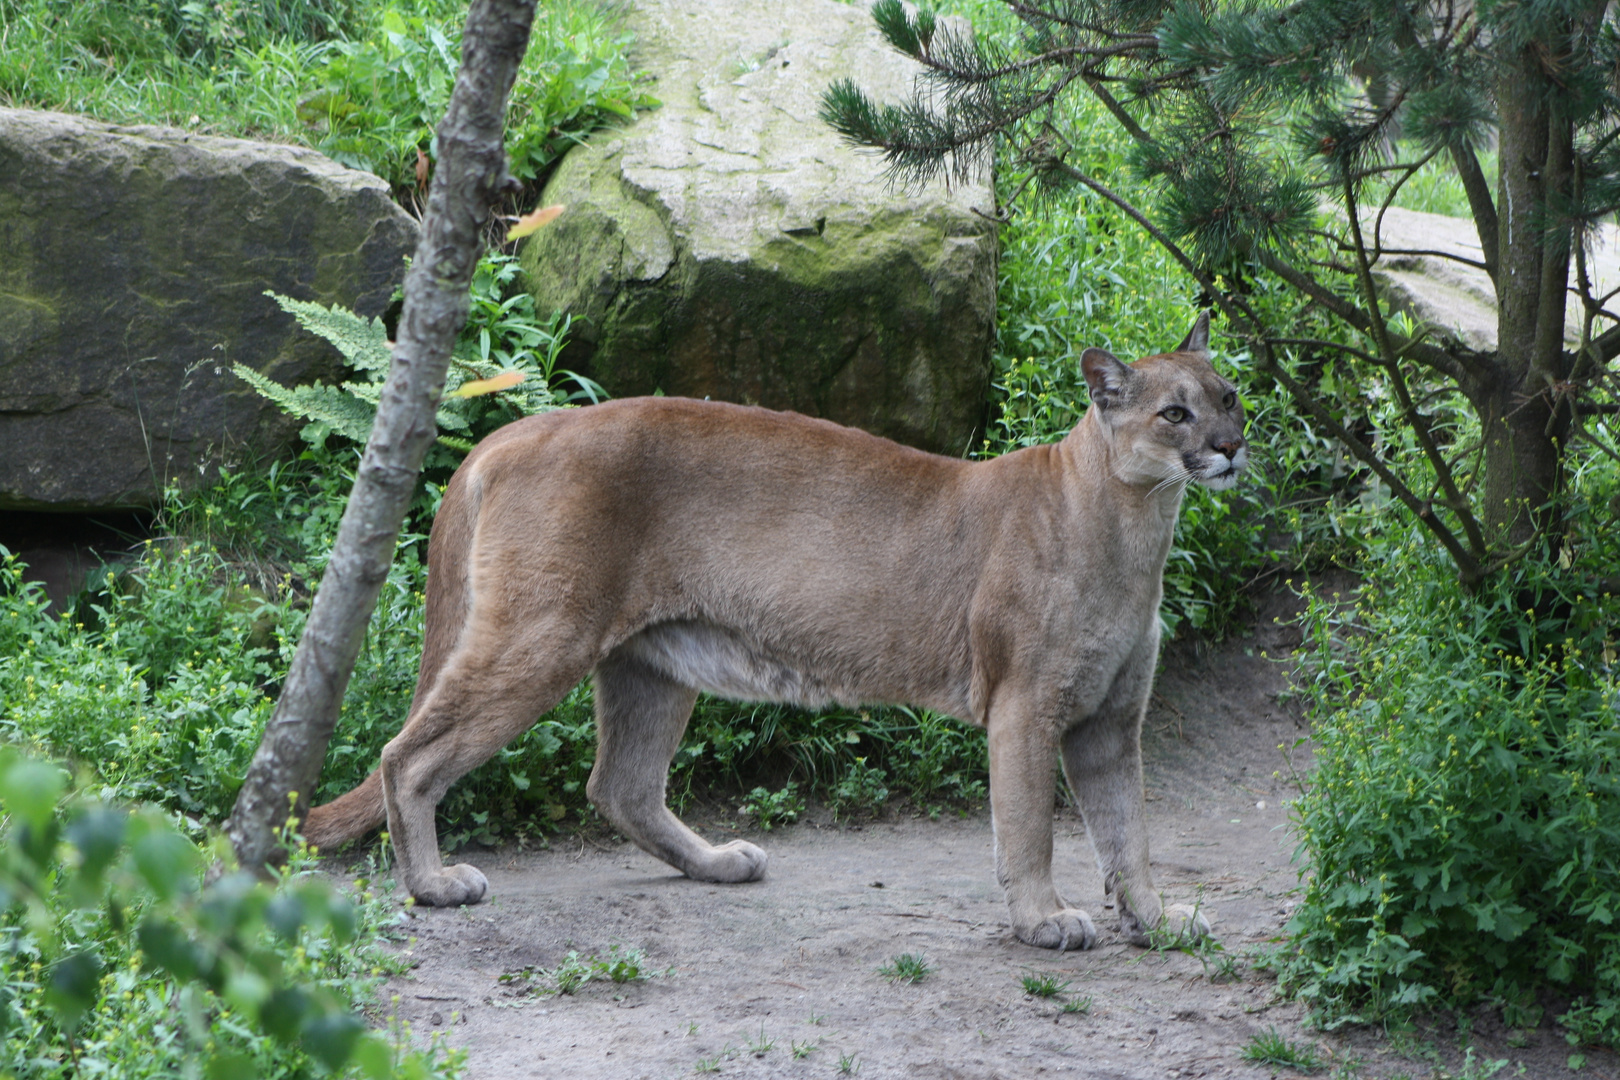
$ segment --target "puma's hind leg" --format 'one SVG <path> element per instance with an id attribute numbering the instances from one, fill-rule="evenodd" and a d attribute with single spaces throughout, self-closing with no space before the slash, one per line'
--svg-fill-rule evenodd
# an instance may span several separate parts
<path id="1" fill-rule="evenodd" d="M 765 851 L 740 839 L 717 847 L 708 843 L 682 823 L 666 805 L 667 774 L 695 703 L 697 691 L 679 684 L 621 647 L 596 667 L 594 683 L 598 734 L 597 758 L 586 789 L 591 802 L 617 829 L 644 850 L 697 880 L 730 883 L 754 881 L 764 877 L 767 860 Z"/>
<path id="2" fill-rule="evenodd" d="M 522 636 L 496 632 L 474 623 L 441 669 L 431 690 L 416 704 L 404 728 L 383 750 L 381 772 L 390 834 L 396 858 L 396 875 L 416 901 L 430 906 L 452 906 L 480 902 L 488 892 L 487 878 L 471 864 L 444 866 L 438 850 L 435 807 L 456 780 L 491 757 L 530 726 L 585 676 L 591 660 L 579 644 L 582 634 L 543 622 L 528 624 Z M 520 620 L 507 619 L 505 625 L 524 625 Z"/>

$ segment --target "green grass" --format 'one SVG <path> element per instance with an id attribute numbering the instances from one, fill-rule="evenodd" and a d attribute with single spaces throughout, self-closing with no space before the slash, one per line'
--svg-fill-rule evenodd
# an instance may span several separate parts
<path id="1" fill-rule="evenodd" d="M 209 134 L 257 138 L 305 145 L 385 178 L 402 197 L 414 187 L 418 149 L 432 156 L 432 130 L 442 116 L 459 58 L 459 35 L 466 5 L 448 0 L 247 0 L 234 4 L 182 4 L 171 0 L 0 0 L 0 104 L 75 112 L 118 123 L 160 123 Z M 627 58 L 627 40 L 614 5 L 587 0 L 567 0 L 540 6 L 528 51 L 512 93 L 507 136 L 514 176 L 532 185 L 567 147 L 594 128 L 657 103 L 641 88 Z"/>
<path id="2" fill-rule="evenodd" d="M 1282 1066 L 1302 1072 L 1315 1072 L 1324 1066 L 1314 1046 L 1292 1042 L 1273 1029 L 1253 1036 L 1242 1052 L 1242 1059 L 1262 1064 Z"/>
<path id="3" fill-rule="evenodd" d="M 1027 995 L 1038 998 L 1049 999 L 1062 995 L 1072 983 L 1068 980 L 1061 980 L 1054 974 L 1031 974 L 1021 977 L 1021 985 Z"/>
<path id="4" fill-rule="evenodd" d="M 922 954 L 905 953 L 896 956 L 877 970 L 879 975 L 897 984 L 915 985 L 923 981 L 935 970 Z"/>

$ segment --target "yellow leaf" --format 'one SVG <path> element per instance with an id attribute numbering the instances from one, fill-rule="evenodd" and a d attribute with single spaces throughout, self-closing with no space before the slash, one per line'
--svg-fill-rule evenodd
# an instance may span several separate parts
<path id="1" fill-rule="evenodd" d="M 456 389 L 446 394 L 446 398 L 472 398 L 508 389 L 517 385 L 526 379 L 525 373 L 509 369 L 487 380 L 475 380 L 464 383 Z"/>
<path id="2" fill-rule="evenodd" d="M 527 236 L 549 223 L 562 213 L 565 207 L 562 203 L 546 207 L 539 208 L 528 214 L 521 216 L 505 235 L 508 242 Z"/>

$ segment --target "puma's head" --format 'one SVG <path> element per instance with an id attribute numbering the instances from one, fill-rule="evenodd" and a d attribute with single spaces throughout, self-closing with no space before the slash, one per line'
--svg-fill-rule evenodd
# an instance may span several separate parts
<path id="1" fill-rule="evenodd" d="M 1243 435 L 1244 413 L 1234 386 L 1215 372 L 1208 358 L 1208 313 L 1201 313 L 1187 337 L 1173 352 L 1151 356 L 1126 365 L 1104 349 L 1091 348 L 1082 353 L 1081 364 L 1100 423 L 1114 447 L 1115 474 L 1124 482 L 1165 486 L 1192 480 L 1219 491 L 1232 486 L 1247 463 L 1248 449 Z"/>

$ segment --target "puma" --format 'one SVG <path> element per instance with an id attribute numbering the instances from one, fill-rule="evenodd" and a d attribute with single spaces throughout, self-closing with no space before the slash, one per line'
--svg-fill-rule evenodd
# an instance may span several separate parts
<path id="1" fill-rule="evenodd" d="M 728 404 L 665 398 L 622 400 L 513 422 L 482 442 L 452 479 L 431 532 L 424 655 L 410 716 L 366 782 L 307 816 L 306 838 L 326 848 L 388 822 L 399 878 L 420 903 L 475 904 L 488 894 L 487 878 L 471 865 L 442 866 L 434 808 L 455 780 L 496 753 L 589 674 L 594 680 L 599 746 L 586 793 L 603 815 L 638 846 L 697 880 L 751 882 L 765 875 L 767 854 L 744 840 L 712 847 L 666 808 L 665 778 L 698 694 L 822 706 L 908 702 L 987 728 L 996 869 L 1018 939 L 1046 949 L 1088 949 L 1098 937 L 1091 916 L 1062 899 L 1053 883 L 1053 756 L 1060 754 L 1128 939 L 1143 944 L 1150 929 L 1206 934 L 1208 921 L 1188 907 L 1163 908 L 1150 876 L 1139 733 L 1157 657 L 1162 573 L 1186 482 L 1229 488 L 1248 459 L 1236 390 L 1210 366 L 1206 312 L 1176 351 L 1126 363 L 1095 347 L 1080 358 L 1093 405 L 1065 440 L 975 462 L 932 455 L 819 419 Z"/>

